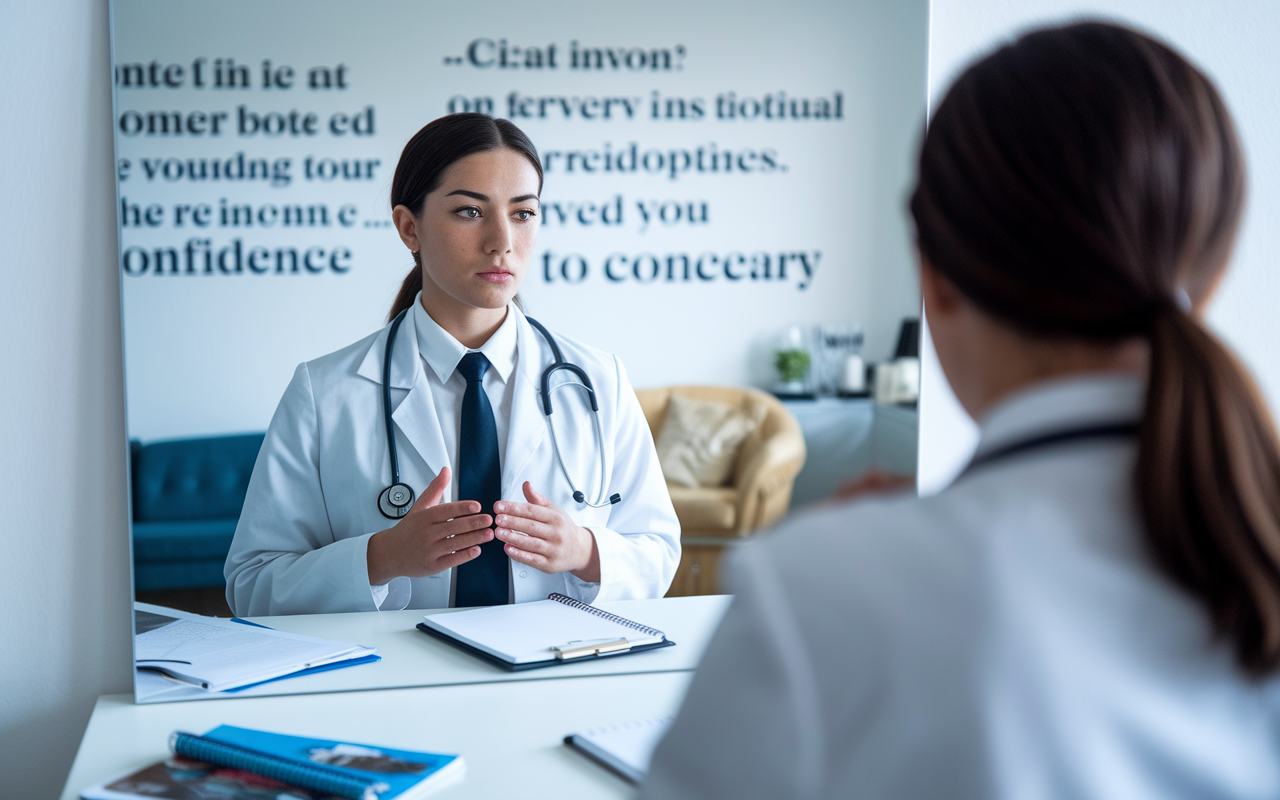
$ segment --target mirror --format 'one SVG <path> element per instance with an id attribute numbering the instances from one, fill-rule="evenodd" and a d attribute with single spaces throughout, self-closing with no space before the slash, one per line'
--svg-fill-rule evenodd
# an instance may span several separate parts
<path id="1" fill-rule="evenodd" d="M 298 0 L 195 2 L 114 0 L 115 123 L 125 366 L 132 477 L 136 599 L 193 613 L 227 615 L 221 567 L 261 436 L 298 364 L 341 348 L 380 329 L 411 260 L 391 225 L 387 194 L 405 141 L 427 121 L 453 111 L 481 111 L 514 120 L 538 146 L 546 172 L 538 246 L 521 294 L 527 310 L 560 334 L 619 355 L 637 388 L 692 384 L 743 385 L 819 399 L 788 401 L 808 440 L 809 461 L 795 484 L 792 508 L 828 496 L 838 483 L 875 467 L 907 477 L 915 474 L 918 296 L 904 208 L 912 157 L 925 116 L 927 2 L 691 3 L 665 0 L 634 7 L 567 1 L 537 8 L 504 0 L 483 5 Z M 369 418 L 368 437 L 381 437 L 380 419 Z"/>

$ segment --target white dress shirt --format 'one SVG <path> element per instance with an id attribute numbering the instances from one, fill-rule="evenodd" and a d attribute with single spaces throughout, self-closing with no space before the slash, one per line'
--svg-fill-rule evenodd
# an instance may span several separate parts
<path id="1" fill-rule="evenodd" d="M 517 356 L 515 316 L 508 311 L 502 324 L 478 350 L 469 349 L 438 324 L 423 308 L 420 292 L 412 304 L 410 313 L 414 315 L 419 349 L 437 416 L 444 435 L 444 444 L 453 478 L 448 485 L 443 502 L 452 502 L 458 500 L 457 477 L 458 453 L 461 424 L 461 409 L 467 383 L 456 367 L 468 352 L 481 352 L 491 364 L 481 380 L 492 409 L 498 444 L 500 464 L 505 458 L 507 439 L 510 423 L 514 383 L 511 379 Z M 388 585 L 370 586 L 376 603 L 380 609 L 389 595 Z M 449 607 L 455 606 L 458 570 L 450 570 Z M 513 602 L 513 582 L 508 578 L 509 602 Z M 512 568 L 508 558 L 508 570 Z"/>
<path id="2" fill-rule="evenodd" d="M 655 754 L 643 797 L 678 798 L 1086 798 L 1280 798 L 1280 679 L 1247 680 L 1236 665 L 1229 642 L 1215 640 L 1206 608 L 1168 579 L 1148 555 L 1132 485 L 1136 438 L 1080 439 L 1032 449 L 978 467 L 937 496 L 920 500 L 906 495 L 833 506 L 794 517 L 766 539 L 746 547 L 730 570 L 736 598 L 698 669 L 678 718 Z M 1051 432 L 1139 420 L 1145 388 L 1137 377 L 1092 376 L 1036 385 L 1003 403 L 983 421 L 979 455 Z"/>
<path id="3" fill-rule="evenodd" d="M 456 478 L 462 403 L 466 388 L 466 379 L 455 370 L 462 359 L 470 350 L 434 321 L 422 306 L 420 293 L 411 308 L 415 318 L 419 350 L 439 421 L 451 470 Z M 504 462 L 511 414 L 514 383 L 511 379 L 517 356 L 517 341 L 514 315 L 508 311 L 504 321 L 491 337 L 477 350 L 486 357 L 490 365 L 482 380 L 482 385 L 492 407 L 497 436 L 500 462 Z M 457 500 L 457 480 L 451 480 L 444 502 Z"/>

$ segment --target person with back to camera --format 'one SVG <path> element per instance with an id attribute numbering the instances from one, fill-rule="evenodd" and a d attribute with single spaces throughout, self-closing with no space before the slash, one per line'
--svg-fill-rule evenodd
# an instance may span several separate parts
<path id="1" fill-rule="evenodd" d="M 731 571 L 736 598 L 697 671 L 677 720 L 655 753 L 644 798 L 1275 798 L 1280 786 L 1280 450 L 1270 418 L 1249 375 L 1199 320 L 1228 262 L 1242 210 L 1246 182 L 1241 148 L 1226 108 L 1210 80 L 1166 45 L 1122 26 L 1082 23 L 1028 33 L 974 64 L 955 82 L 929 123 L 912 200 L 925 311 L 939 360 L 958 399 L 982 427 L 976 455 L 954 485 L 933 498 L 887 497 L 802 514 L 742 554 Z"/>
<path id="2" fill-rule="evenodd" d="M 554 591 L 584 602 L 662 597 L 680 558 L 679 528 L 645 418 L 620 362 L 615 357 L 552 333 L 522 312 L 517 299 L 540 227 L 541 164 L 533 144 L 513 123 L 479 114 L 454 114 L 430 122 L 405 144 L 391 187 L 392 222 L 416 262 L 401 288 L 384 329 L 337 352 L 299 366 L 267 430 L 225 568 L 228 604 L 242 616 L 492 605 L 545 599 Z"/>

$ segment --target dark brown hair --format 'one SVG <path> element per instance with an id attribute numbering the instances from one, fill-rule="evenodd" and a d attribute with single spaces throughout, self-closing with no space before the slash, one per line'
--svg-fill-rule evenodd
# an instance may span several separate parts
<path id="1" fill-rule="evenodd" d="M 932 117 L 920 154 L 918 183 L 910 203 L 922 256 L 981 309 L 1030 335 L 1116 342 L 1140 336 L 1150 343 L 1149 377 L 1135 472 L 1136 496 L 1150 552 L 1161 569 L 1205 605 L 1217 634 L 1230 642 L 1244 672 L 1258 677 L 1280 666 L 1280 449 L 1271 420 L 1255 384 L 1237 360 L 1187 311 L 1210 293 L 1229 259 L 1245 197 L 1243 154 L 1229 114 L 1212 83 L 1177 52 L 1148 36 L 1113 24 L 1087 22 L 1027 33 L 973 65 L 956 81 Z"/>
<path id="2" fill-rule="evenodd" d="M 543 179 L 543 169 L 535 147 L 526 135 L 510 121 L 478 113 L 458 113 L 437 118 L 420 129 L 403 148 L 393 177 L 390 196 L 390 207 L 404 205 L 416 217 L 420 216 L 426 196 L 439 187 L 445 171 L 454 163 L 469 155 L 502 149 L 511 149 L 526 157 L 534 167 L 538 176 L 540 195 Z M 414 252 L 414 267 L 405 278 L 389 313 L 388 321 L 410 306 L 423 286 L 420 255 Z"/>

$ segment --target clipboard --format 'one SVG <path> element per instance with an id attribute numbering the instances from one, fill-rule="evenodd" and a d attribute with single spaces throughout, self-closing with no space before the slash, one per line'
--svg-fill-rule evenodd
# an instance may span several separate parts
<path id="1" fill-rule="evenodd" d="M 519 671 L 603 658 L 610 658 L 649 651 L 675 645 L 660 631 L 558 593 L 552 593 L 546 600 L 532 603 L 486 607 L 453 613 L 428 615 L 416 627 L 422 632 L 508 671 Z M 565 643 L 548 647 L 547 639 Z"/>
<path id="2" fill-rule="evenodd" d="M 619 657 L 674 646 L 677 642 L 667 639 L 659 643 L 635 646 L 625 650 L 582 656 L 567 661 L 554 658 L 543 661 L 520 663 L 512 663 L 445 634 L 422 623 L 417 623 L 417 629 L 435 638 L 507 671 L 523 671 L 554 666 L 586 662 L 599 659 Z"/>

